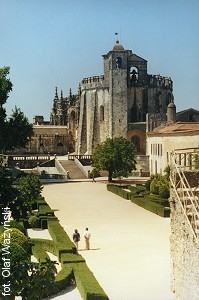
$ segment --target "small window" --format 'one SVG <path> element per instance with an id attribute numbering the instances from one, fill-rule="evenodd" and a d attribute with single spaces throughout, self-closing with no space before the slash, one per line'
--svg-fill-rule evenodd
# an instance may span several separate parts
<path id="1" fill-rule="evenodd" d="M 102 104 L 100 107 L 100 121 L 104 121 L 104 107 Z"/>
<path id="2" fill-rule="evenodd" d="M 57 145 L 57 147 L 63 147 L 63 143 L 59 142 Z"/>

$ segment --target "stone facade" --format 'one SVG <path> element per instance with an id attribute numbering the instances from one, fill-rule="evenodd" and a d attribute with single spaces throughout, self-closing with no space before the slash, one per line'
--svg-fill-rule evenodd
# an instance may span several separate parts
<path id="1" fill-rule="evenodd" d="M 33 122 L 33 126 L 34 134 L 26 149 L 21 149 L 15 152 L 32 153 L 48 154 L 46 153 L 61 155 L 65 155 L 69 152 L 75 152 L 75 139 L 79 113 L 78 104 L 78 99 L 79 95 L 73 95 L 70 88 L 69 97 L 63 97 L 63 93 L 61 90 L 61 96 L 59 97 L 57 88 L 56 86 L 55 93 L 53 102 L 53 106 L 50 115 L 50 121 L 45 121 L 43 116 L 35 116 Z"/>
<path id="2" fill-rule="evenodd" d="M 55 94 L 53 102 L 53 106 L 50 115 L 50 125 L 67 126 L 75 137 L 75 133 L 76 125 L 78 122 L 78 106 L 79 94 L 76 95 L 72 94 L 71 88 L 68 97 L 63 97 L 63 93 L 61 89 L 61 95 L 59 98 L 57 88 L 56 86 Z"/>
<path id="3" fill-rule="evenodd" d="M 171 282 L 171 287 L 172 291 L 175 295 L 175 300 L 199 300 L 199 244 L 193 239 L 193 235 L 189 226 L 186 220 L 179 202 L 174 200 L 171 203 L 171 235 L 170 240 L 171 262 L 172 273 Z M 175 193 L 172 197 L 175 199 Z"/>
<path id="4" fill-rule="evenodd" d="M 170 77 L 163 77 L 159 75 L 149 75 L 147 72 L 147 61 L 135 54 L 130 50 L 125 50 L 118 40 L 113 49 L 103 56 L 104 62 L 104 74 L 101 76 L 88 77 L 83 79 L 80 85 L 79 114 L 77 137 L 76 150 L 77 154 L 92 154 L 94 148 L 101 143 L 107 138 L 111 138 L 121 136 L 131 139 L 135 145 L 138 154 L 145 154 L 146 150 L 146 116 L 149 112 L 155 119 L 155 114 L 160 114 L 163 119 L 166 119 L 167 105 L 173 101 L 173 93 L 172 95 L 173 84 Z"/>
<path id="5" fill-rule="evenodd" d="M 42 125 L 34 125 L 33 127 L 34 131 L 34 135 L 31 140 L 28 146 L 29 152 L 34 153 L 47 153 L 60 155 L 64 155 L 70 152 L 74 151 L 74 142 L 73 138 L 68 129 L 67 126 L 62 126 Z"/>
<path id="6" fill-rule="evenodd" d="M 108 138 L 122 136 L 131 140 L 135 146 L 138 155 L 146 155 L 146 131 L 151 130 L 162 122 L 166 120 L 167 107 L 169 103 L 173 103 L 173 84 L 170 77 L 163 77 L 159 75 L 150 75 L 147 71 L 147 61 L 132 52 L 132 50 L 125 50 L 117 40 L 113 49 L 103 56 L 104 64 L 104 74 L 100 76 L 96 76 L 84 78 L 80 83 L 78 92 L 75 96 L 70 89 L 68 97 L 64 97 L 62 91 L 59 97 L 57 87 L 55 90 L 52 109 L 50 113 L 50 121 L 44 121 L 43 116 L 35 116 L 33 124 L 34 130 L 34 136 L 26 149 L 21 149 L 16 152 L 43 153 L 51 153 L 64 154 L 75 151 L 77 155 L 84 154 L 92 154 L 96 146 L 104 141 Z M 65 135 L 62 134 L 65 129 Z"/>

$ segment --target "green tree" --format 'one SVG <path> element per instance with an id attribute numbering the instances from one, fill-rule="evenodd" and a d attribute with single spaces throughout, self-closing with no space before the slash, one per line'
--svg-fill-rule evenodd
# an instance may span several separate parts
<path id="1" fill-rule="evenodd" d="M 2 67 L 4 68 L 0 68 L 0 107 L 2 107 L 6 102 L 10 91 L 12 91 L 12 86 L 13 86 L 11 82 L 7 77 L 9 75 L 10 67 Z"/>
<path id="2" fill-rule="evenodd" d="M 38 263 L 32 263 L 30 258 L 30 254 L 24 249 L 23 245 L 22 236 L 17 238 L 15 233 L 15 240 L 12 239 L 9 246 L 10 252 L 9 256 L 10 270 L 10 274 L 9 278 L 11 289 L 11 296 L 22 296 L 22 299 L 27 300 L 32 300 L 41 299 L 44 295 L 48 295 L 49 290 L 52 289 L 52 285 L 54 282 L 57 271 L 55 266 L 57 263 L 48 259 L 44 262 Z M 0 249 L 0 262 L 1 266 L 4 266 L 6 260 L 3 260 L 2 249 Z M 0 293 L 2 293 L 2 285 L 7 282 L 1 275 L 0 280 Z"/>
<path id="3" fill-rule="evenodd" d="M 92 165 L 97 171 L 104 170 L 108 170 L 108 181 L 112 183 L 113 176 L 118 177 L 127 177 L 131 171 L 135 169 L 136 162 L 134 159 L 135 154 L 135 150 L 132 144 L 128 139 L 121 137 L 117 137 L 113 138 L 109 138 L 101 144 L 97 146 L 93 154 L 93 160 Z"/>
<path id="4" fill-rule="evenodd" d="M 28 284 L 23 290 L 21 294 L 22 295 L 22 299 L 27 300 L 33 300 L 40 299 L 44 296 L 49 295 L 49 290 L 51 289 L 55 279 L 55 276 L 57 272 L 55 264 L 58 264 L 54 261 L 49 260 L 51 259 L 46 259 L 46 261 L 38 264 L 30 264 L 29 273 L 29 280 Z"/>
<path id="5" fill-rule="evenodd" d="M 10 91 L 12 91 L 12 85 L 11 81 L 7 77 L 9 73 L 10 69 L 9 67 L 5 67 L 1 69 L 0 70 L 0 129 L 1 127 L 0 136 L 0 145 L 2 145 L 2 142 L 1 135 L 4 131 L 4 123 L 6 116 L 6 111 L 4 107 L 3 106 L 6 102 L 8 98 Z"/>
<path id="6" fill-rule="evenodd" d="M 30 262 L 31 254 L 30 249 L 29 238 L 25 236 L 22 232 L 15 228 L 9 228 L 9 232 L 5 235 L 3 232 L 0 237 L 0 242 L 2 246 L 0 250 L 0 262 L 2 266 L 6 266 L 6 260 L 10 265 L 10 274 L 9 278 L 11 289 L 11 295 L 20 295 L 24 285 L 27 285 L 28 275 L 27 271 L 28 269 L 28 265 L 31 261 Z M 5 283 L 5 279 L 1 275 L 0 282 L 0 287 Z M 7 237 L 9 236 L 9 243 L 5 241 L 5 236 Z"/>
<path id="7" fill-rule="evenodd" d="M 0 68 L 0 152 L 3 148 L 3 146 L 5 139 L 5 131 L 7 131 L 5 122 L 6 116 L 6 111 L 4 107 L 2 106 L 6 103 L 9 93 L 12 89 L 12 85 L 11 81 L 7 77 L 9 73 L 10 68 L 8 67 L 3 67 L 5 68 Z"/>
<path id="8" fill-rule="evenodd" d="M 9 258 L 10 265 L 10 274 L 9 278 L 11 290 L 11 295 L 13 296 L 19 296 L 23 290 L 25 288 L 24 287 L 28 285 L 28 278 L 29 280 L 28 273 L 29 265 L 31 262 L 30 260 L 30 256 L 28 256 L 26 251 L 18 244 L 14 242 L 9 243 L 11 244 L 9 249 L 10 253 L 9 257 L 7 255 L 6 258 Z M 3 278 L 1 275 L 0 280 L 0 293 L 2 293 L 2 285 L 6 283 L 7 283 L 7 278 Z M 0 249 L 0 263 L 3 267 L 5 263 L 5 261 L 3 261 L 4 257 L 2 254 L 2 249 Z M 12 298 L 15 299 L 14 297 Z"/>
<path id="9" fill-rule="evenodd" d="M 19 147 L 25 147 L 27 143 L 33 134 L 33 129 L 31 124 L 29 124 L 28 119 L 24 115 L 19 109 L 15 107 L 15 109 L 12 114 L 10 118 L 7 118 L 6 111 L 4 106 L 9 96 L 10 91 L 12 91 L 12 84 L 10 80 L 7 76 L 9 75 L 10 69 L 9 67 L 0 68 L 0 153 L 8 150 L 12 150 Z"/>
<path id="10" fill-rule="evenodd" d="M 17 219 L 18 219 L 19 215 L 20 210 L 21 211 L 24 218 L 27 216 L 27 212 L 31 212 L 32 208 L 32 206 L 36 200 L 41 194 L 43 187 L 40 180 L 36 175 L 32 174 L 27 174 L 27 175 L 20 177 L 17 181 L 16 189 L 17 191 L 17 195 L 14 200 L 10 205 L 12 212 L 13 217 Z"/>
<path id="11" fill-rule="evenodd" d="M 15 197 L 16 193 L 16 192 L 13 186 L 13 178 L 11 172 L 4 166 L 3 165 L 2 160 L 0 163 L 0 205 L 3 205 L 3 207 L 9 206 L 9 203 L 13 201 Z"/>
<path id="12" fill-rule="evenodd" d="M 27 144 L 31 138 L 33 134 L 33 129 L 32 124 L 29 124 L 29 122 L 27 118 L 21 110 L 16 107 L 15 106 L 15 110 L 11 113 L 13 114 L 8 118 L 10 119 L 6 122 L 7 134 L 8 132 L 7 137 L 4 142 L 4 151 L 7 150 L 13 150 L 17 148 L 24 148 Z"/>
<path id="13" fill-rule="evenodd" d="M 10 171 L 4 166 L 0 160 L 0 206 L 6 207 L 6 206 L 10 207 L 12 213 L 12 217 L 16 220 L 18 220 L 22 211 L 23 217 L 26 217 L 28 211 L 31 212 L 33 204 L 36 200 L 41 194 L 43 187 L 41 183 L 39 178 L 33 174 L 27 174 L 17 179 L 13 177 Z M 18 184 L 14 185 L 14 180 Z"/>

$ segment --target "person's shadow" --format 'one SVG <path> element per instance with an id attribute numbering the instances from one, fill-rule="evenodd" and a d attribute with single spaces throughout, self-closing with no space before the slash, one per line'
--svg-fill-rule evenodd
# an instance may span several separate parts
<path id="1" fill-rule="evenodd" d="M 88 250 L 84 249 L 78 249 L 78 251 L 91 251 L 100 250 L 102 248 L 92 248 Z"/>

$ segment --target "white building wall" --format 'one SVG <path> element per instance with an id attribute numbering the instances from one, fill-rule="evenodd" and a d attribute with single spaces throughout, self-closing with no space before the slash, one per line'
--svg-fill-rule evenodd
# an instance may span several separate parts
<path id="1" fill-rule="evenodd" d="M 152 134 L 148 134 L 147 139 L 147 155 L 149 155 L 149 162 L 150 174 L 157 174 L 155 173 L 163 174 L 165 169 L 170 163 L 169 159 L 170 153 L 172 150 L 188 148 L 195 148 L 199 147 L 199 132 L 183 133 L 179 133 L 179 132 L 175 134 L 160 135 L 159 133 L 158 135 Z"/>

